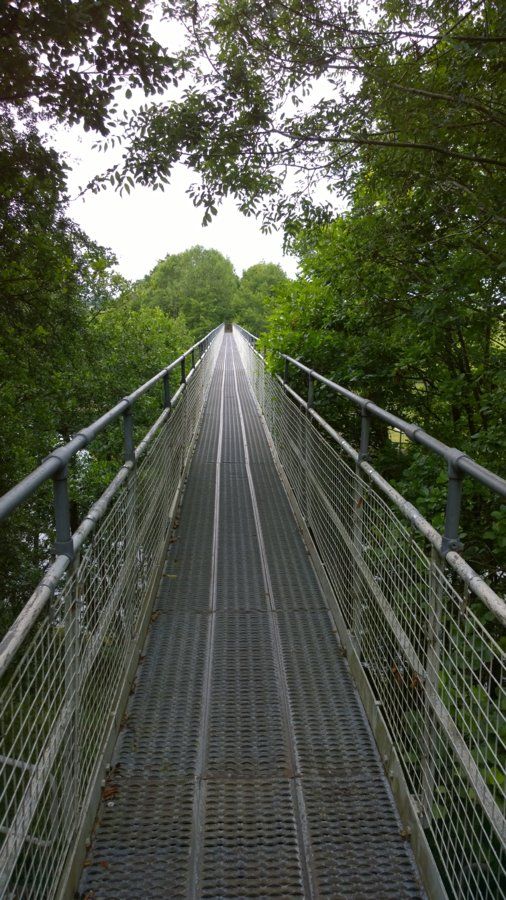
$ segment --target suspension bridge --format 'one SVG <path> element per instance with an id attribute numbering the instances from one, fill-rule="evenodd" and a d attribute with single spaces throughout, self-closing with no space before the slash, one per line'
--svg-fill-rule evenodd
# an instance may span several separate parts
<path id="1" fill-rule="evenodd" d="M 458 522 L 462 478 L 472 476 L 497 493 L 506 493 L 506 483 L 462 454 L 287 357 L 284 378 L 271 374 L 248 332 L 221 326 L 62 447 L 0 500 L 0 516 L 5 517 L 52 479 L 56 526 L 55 559 L 0 646 L 0 898 L 297 898 L 496 898 L 506 895 L 504 792 L 504 655 L 495 637 L 506 621 L 506 605 L 459 553 Z M 446 459 L 449 472 L 445 533 L 441 536 L 367 461 L 369 430 L 375 416 Z M 73 535 L 70 526 L 67 474 L 74 456 L 116 420 L 123 420 L 124 464 Z M 358 451 L 313 408 L 316 381 L 341 395 L 361 412 L 362 432 Z M 134 447 L 133 416 L 136 401 L 161 383 L 164 408 L 142 442 Z M 289 366 L 308 380 L 307 398 L 289 385 Z M 491 629 L 475 613 L 477 602 L 488 611 Z"/>

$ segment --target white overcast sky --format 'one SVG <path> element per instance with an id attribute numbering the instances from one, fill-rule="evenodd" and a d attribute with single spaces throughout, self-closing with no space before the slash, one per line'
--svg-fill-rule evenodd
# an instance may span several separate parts
<path id="1" fill-rule="evenodd" d="M 69 214 L 92 239 L 112 250 L 117 257 L 119 271 L 128 279 L 137 279 L 151 271 L 158 261 L 170 253 L 177 253 L 197 244 L 218 250 L 231 260 L 238 274 L 250 266 L 261 261 L 278 263 L 292 277 L 298 268 L 294 258 L 282 254 L 282 231 L 266 235 L 261 232 L 259 221 L 240 214 L 232 200 L 224 201 L 211 225 L 202 228 L 202 209 L 195 208 L 186 191 L 195 176 L 181 165 L 174 172 L 171 184 L 164 193 L 137 186 L 130 195 L 119 196 L 112 187 L 96 195 L 88 192 L 82 197 L 70 201 Z M 66 159 L 71 168 L 69 176 L 69 190 L 71 197 L 76 198 L 81 188 L 118 157 L 92 150 L 97 139 L 79 127 L 57 129 L 53 126 L 47 134 L 47 139 Z M 180 44 L 180 35 L 171 23 L 163 22 L 158 18 L 151 28 L 156 38 L 173 49 Z M 132 107 L 145 101 L 140 91 L 129 103 L 120 101 L 120 106 Z"/>
<path id="2" fill-rule="evenodd" d="M 238 274 L 250 266 L 261 261 L 279 263 L 290 276 L 296 272 L 296 260 L 282 254 L 282 231 L 268 235 L 262 234 L 259 222 L 240 213 L 231 200 L 225 201 L 212 223 L 202 228 L 202 209 L 195 208 L 186 191 L 195 176 L 180 165 L 164 193 L 141 187 L 135 188 L 130 195 L 119 196 L 112 186 L 99 194 L 86 193 L 83 198 L 73 199 L 69 206 L 69 215 L 97 242 L 112 249 L 118 260 L 119 271 L 128 279 L 138 279 L 150 271 L 158 261 L 170 253 L 177 253 L 197 244 L 218 250 L 231 260 Z M 64 130 L 52 129 L 50 142 L 59 152 L 64 153 L 72 170 L 69 177 L 70 196 L 76 197 L 80 188 L 108 165 L 103 155 L 91 148 L 95 140 L 78 128 Z"/>

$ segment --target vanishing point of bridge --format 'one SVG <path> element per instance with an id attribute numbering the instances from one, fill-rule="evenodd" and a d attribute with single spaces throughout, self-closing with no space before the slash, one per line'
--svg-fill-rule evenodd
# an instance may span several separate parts
<path id="1" fill-rule="evenodd" d="M 303 401 L 284 380 L 270 376 L 246 332 L 220 328 L 180 360 L 181 384 L 171 397 L 171 366 L 75 439 L 67 460 L 64 447 L 48 458 L 38 480 L 54 479 L 57 534 L 56 560 L 0 647 L 3 741 L 0 751 L 0 898 L 80 898 L 332 898 L 498 897 L 504 895 L 504 810 L 499 769 L 503 762 L 500 723 L 503 658 L 498 646 L 471 610 L 470 592 L 504 625 L 505 605 L 465 563 L 449 530 L 442 539 L 366 460 L 369 409 L 365 411 L 359 455 L 313 409 L 314 373 L 308 371 L 309 397 Z M 124 420 L 125 465 L 72 537 L 66 517 L 67 461 L 119 416 Z M 161 380 L 165 409 L 141 445 L 133 448 L 132 411 L 136 398 Z M 463 456 L 452 463 L 497 491 L 505 483 Z M 36 489 L 33 480 L 7 501 L 12 508 Z M 452 489 L 450 484 L 446 529 L 452 529 Z"/>

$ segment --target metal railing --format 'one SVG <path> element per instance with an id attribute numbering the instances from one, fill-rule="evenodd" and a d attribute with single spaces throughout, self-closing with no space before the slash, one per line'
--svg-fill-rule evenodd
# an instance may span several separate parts
<path id="1" fill-rule="evenodd" d="M 430 896 L 464 898 L 496 898 L 503 895 L 506 878 L 505 770 L 506 747 L 504 675 L 504 652 L 471 607 L 473 596 L 479 598 L 497 622 L 506 623 L 506 605 L 456 551 L 461 474 L 465 472 L 495 490 L 506 491 L 504 481 L 421 431 L 327 380 L 288 356 L 285 365 L 295 365 L 308 376 L 308 400 L 301 398 L 284 379 L 269 372 L 251 334 L 236 326 L 234 331 L 248 376 L 269 430 L 293 500 L 305 524 L 351 668 L 376 737 L 402 815 Z M 450 479 L 445 535 L 441 535 L 366 461 L 370 416 L 376 416 L 448 459 Z M 358 406 L 362 413 L 361 445 L 358 452 L 313 409 L 313 380 L 319 380 Z"/>
<path id="2" fill-rule="evenodd" d="M 185 469 L 192 448 L 221 340 L 221 326 L 53 453 L 39 467 L 0 500 L 0 519 L 6 516 L 51 477 L 54 484 L 56 531 L 56 558 L 0 645 L 0 898 L 49 898 L 65 895 L 82 861 L 85 841 L 92 828 L 106 763 L 116 736 L 144 636 Z M 119 417 L 123 417 L 125 463 L 75 532 L 71 535 L 67 486 L 67 465 L 74 455 Z M 134 448 L 132 410 L 136 400 L 161 381 L 163 388 L 163 411 L 138 447 Z M 170 373 L 180 373 L 180 385 L 171 398 Z"/>

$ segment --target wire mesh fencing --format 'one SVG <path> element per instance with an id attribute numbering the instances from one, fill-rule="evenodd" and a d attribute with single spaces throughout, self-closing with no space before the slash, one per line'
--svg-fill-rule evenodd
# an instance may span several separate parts
<path id="1" fill-rule="evenodd" d="M 0 678 L 0 898 L 48 900 L 59 893 L 87 815 L 93 817 L 106 749 L 121 723 L 122 701 L 127 695 L 132 666 L 136 665 L 144 627 L 149 619 L 150 605 L 168 537 L 185 466 L 191 452 L 221 340 L 219 331 L 176 394 L 170 409 L 165 410 L 136 451 L 136 462 L 124 466 L 93 510 L 101 509 L 96 525 L 62 578 L 44 579 L 38 589 L 52 594 Z M 11 638 L 16 639 L 16 623 Z"/>
<path id="2" fill-rule="evenodd" d="M 267 370 L 263 359 L 239 330 L 234 333 L 254 394 L 263 413 L 281 463 L 331 583 L 340 614 L 401 764 L 417 821 L 423 829 L 440 874 L 443 892 L 454 898 L 499 898 L 506 890 L 505 851 L 505 774 L 506 742 L 504 676 L 504 652 L 496 638 L 500 627 L 488 628 L 479 616 L 472 588 L 482 581 L 453 553 L 454 565 L 450 570 L 424 533 L 432 531 L 420 515 L 405 519 L 403 502 L 394 490 L 384 492 L 377 486 L 383 481 L 370 465 L 358 465 L 357 455 L 345 440 L 335 441 L 299 397 Z M 496 608 L 504 615 L 506 604 L 495 595 Z"/>

